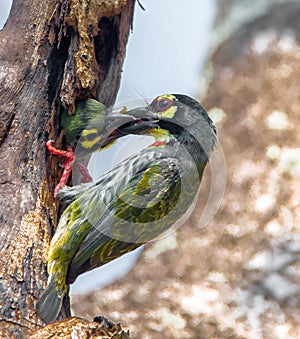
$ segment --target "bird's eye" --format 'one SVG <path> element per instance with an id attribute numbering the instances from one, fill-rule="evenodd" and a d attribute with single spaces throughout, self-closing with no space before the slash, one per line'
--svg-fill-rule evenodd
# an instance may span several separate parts
<path id="1" fill-rule="evenodd" d="M 167 109 L 171 107 L 173 103 L 172 102 L 171 100 L 167 98 L 164 98 L 157 101 L 157 110 L 160 112 L 166 111 Z"/>

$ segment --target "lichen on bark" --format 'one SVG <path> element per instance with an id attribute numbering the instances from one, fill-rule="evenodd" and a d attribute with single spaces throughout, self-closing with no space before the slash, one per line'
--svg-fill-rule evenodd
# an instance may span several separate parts
<path id="1" fill-rule="evenodd" d="M 84 89 L 93 87 L 97 70 L 97 65 L 94 44 L 94 36 L 97 35 L 99 29 L 98 24 L 101 18 L 105 16 L 108 17 L 118 15 L 126 4 L 127 0 L 114 1 L 108 0 L 96 1 L 98 0 L 73 0 L 70 7 L 71 9 L 69 14 L 66 19 L 66 22 L 78 32 L 79 36 L 79 48 L 75 55 L 76 69 L 76 73 L 81 85 Z"/>

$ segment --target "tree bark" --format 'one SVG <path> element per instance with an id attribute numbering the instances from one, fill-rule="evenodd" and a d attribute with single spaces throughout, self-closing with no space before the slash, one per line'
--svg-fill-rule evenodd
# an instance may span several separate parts
<path id="1" fill-rule="evenodd" d="M 74 103 L 77 98 L 94 97 L 109 106 L 114 102 L 118 89 L 127 40 L 133 16 L 134 0 L 55 0 L 14 0 L 8 21 L 0 34 L 0 193 L 1 197 L 0 214 L 1 229 L 0 238 L 0 280 L 1 300 L 0 338 L 22 338 L 41 327 L 42 323 L 35 313 L 36 302 L 45 286 L 47 277 L 45 264 L 50 240 L 57 223 L 59 208 L 53 197 L 53 189 L 60 174 L 57 164 L 50 160 L 45 150 L 46 139 L 57 139 L 59 132 L 59 113 L 63 107 L 68 108 L 71 115 L 74 110 Z"/>

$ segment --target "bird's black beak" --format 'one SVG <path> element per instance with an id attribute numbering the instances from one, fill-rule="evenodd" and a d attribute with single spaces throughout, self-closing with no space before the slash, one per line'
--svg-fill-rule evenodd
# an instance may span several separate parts
<path id="1" fill-rule="evenodd" d="M 157 128 L 158 126 L 158 115 L 150 110 L 149 108 L 145 107 L 139 107 L 133 109 L 126 112 L 126 115 L 132 117 L 134 121 L 131 121 L 119 127 L 118 129 L 121 133 L 126 134 L 142 134 L 148 130 L 153 128 Z"/>
<path id="2" fill-rule="evenodd" d="M 123 113 L 113 113 L 109 115 L 107 130 L 111 132 L 107 134 L 103 142 L 102 147 L 104 147 L 108 145 L 115 140 L 123 136 L 131 134 L 136 135 L 141 135 L 146 134 L 148 130 L 159 127 L 158 122 L 159 122 L 157 114 L 150 111 L 150 109 L 146 107 L 140 107 L 127 111 Z"/>
<path id="3" fill-rule="evenodd" d="M 157 120 L 158 118 L 158 117 L 157 113 L 153 112 L 149 107 L 139 107 L 135 108 L 126 112 L 126 114 L 131 116 L 135 118 L 135 119 L 152 120 Z"/>

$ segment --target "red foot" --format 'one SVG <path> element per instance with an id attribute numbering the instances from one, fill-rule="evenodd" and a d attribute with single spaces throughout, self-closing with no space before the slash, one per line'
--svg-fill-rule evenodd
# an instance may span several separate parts
<path id="1" fill-rule="evenodd" d="M 57 194 L 60 189 L 61 188 L 65 186 L 67 182 L 70 175 L 72 169 L 72 165 L 74 161 L 75 156 L 74 155 L 74 148 L 70 147 L 69 146 L 67 151 L 59 150 L 54 147 L 52 143 L 54 142 L 53 140 L 49 140 L 46 144 L 46 146 L 50 153 L 60 156 L 62 156 L 66 158 L 64 165 L 63 163 L 64 170 L 61 178 L 58 184 L 55 189 L 54 194 L 55 199 L 57 195 Z"/>
<path id="2" fill-rule="evenodd" d="M 88 183 L 92 181 L 92 178 L 89 173 L 87 168 L 81 163 L 79 162 L 77 162 L 76 165 L 78 169 L 82 176 L 81 181 L 79 182 L 84 183 Z"/>

